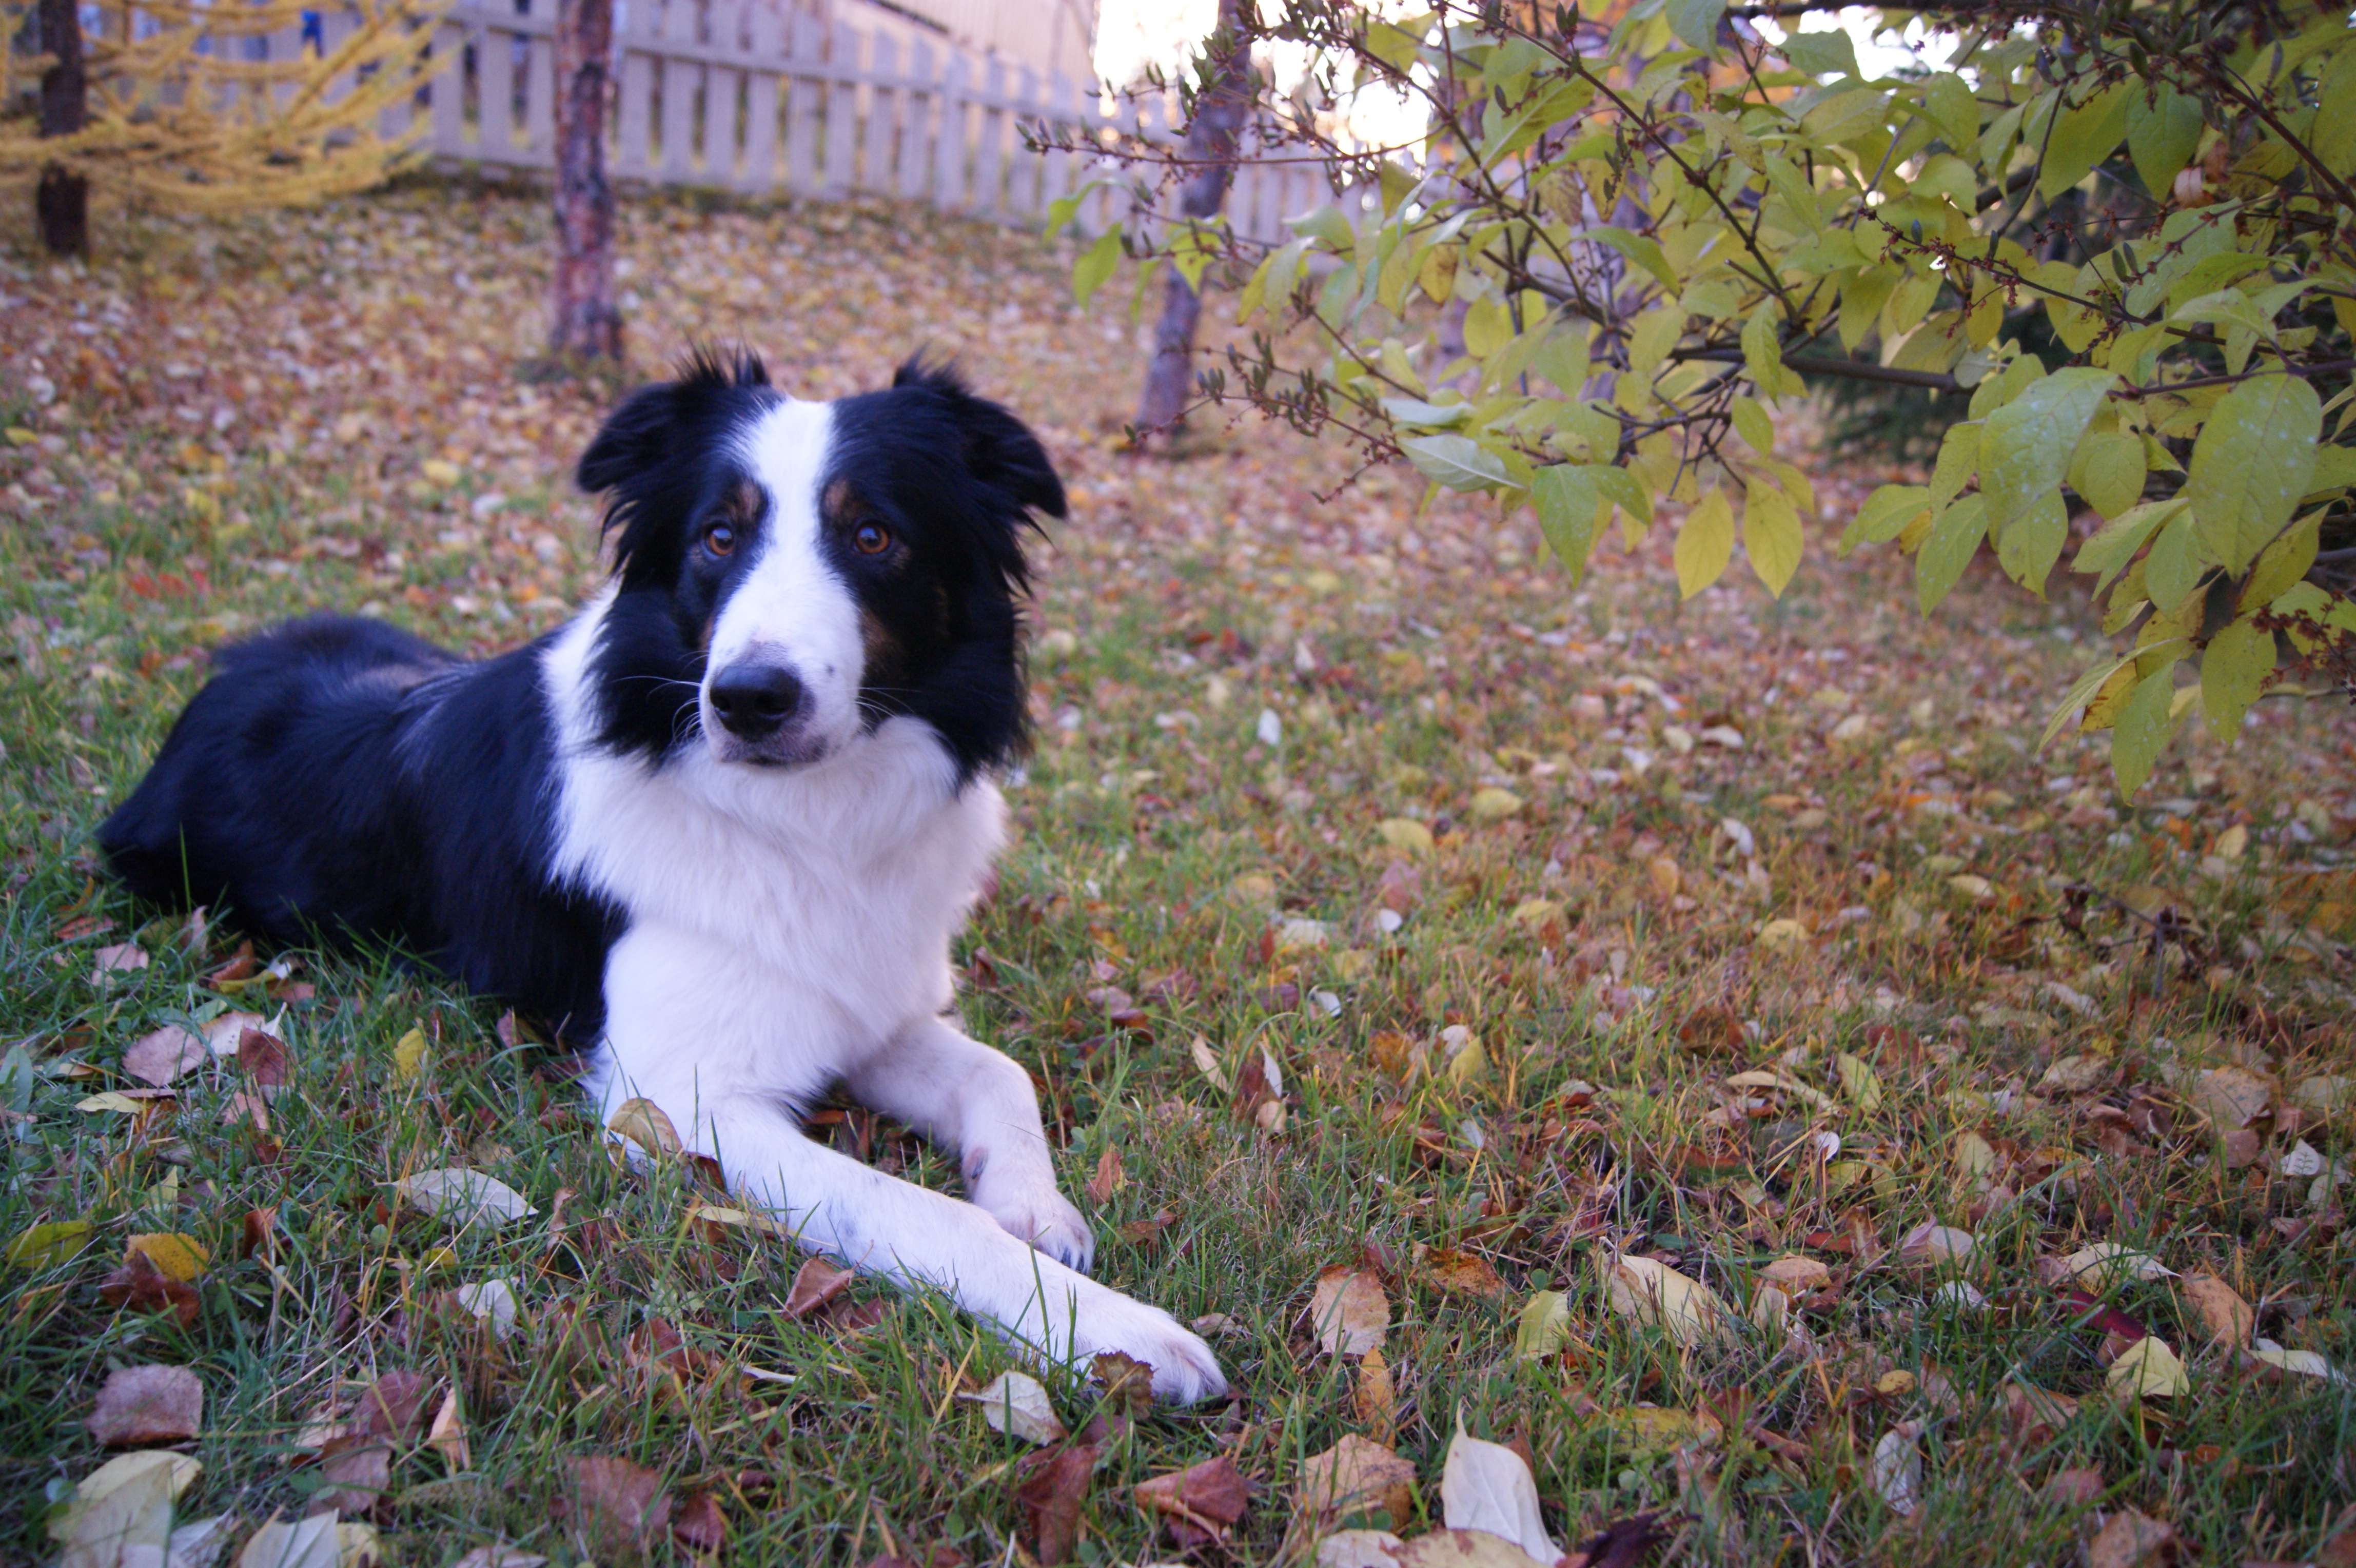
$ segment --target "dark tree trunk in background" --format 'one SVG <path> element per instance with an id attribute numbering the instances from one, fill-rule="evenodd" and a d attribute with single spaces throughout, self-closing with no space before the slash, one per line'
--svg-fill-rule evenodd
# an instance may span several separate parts
<path id="1" fill-rule="evenodd" d="M 1240 0 L 1220 0 L 1214 56 L 1206 84 L 1197 95 L 1184 144 L 1184 157 L 1197 166 L 1181 188 L 1179 211 L 1184 218 L 1209 219 L 1220 213 L 1231 185 L 1238 140 L 1249 102 L 1249 49 L 1240 29 Z M 1194 345 L 1202 301 L 1173 264 L 1167 270 L 1164 299 L 1136 422 L 1141 435 L 1174 424 L 1194 386 Z"/>
<path id="2" fill-rule="evenodd" d="M 84 128 L 86 111 L 86 85 L 78 0 L 39 0 L 37 15 L 41 47 L 54 58 L 41 78 L 39 91 L 39 134 L 45 137 L 69 134 Z M 88 254 L 87 179 L 56 164 L 45 166 L 36 193 L 37 215 L 44 243 L 52 254 L 83 256 Z"/>
<path id="3" fill-rule="evenodd" d="M 554 204 L 558 252 L 552 280 L 552 356 L 560 360 L 618 360 L 621 353 L 621 319 L 614 300 L 615 201 L 603 162 L 613 26 L 613 0 L 557 0 L 555 40 L 557 174 Z"/>

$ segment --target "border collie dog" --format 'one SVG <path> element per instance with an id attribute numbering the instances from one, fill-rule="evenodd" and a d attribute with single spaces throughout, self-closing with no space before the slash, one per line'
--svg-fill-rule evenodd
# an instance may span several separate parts
<path id="1" fill-rule="evenodd" d="M 911 360 L 887 390 L 821 403 L 780 395 L 755 357 L 697 354 L 675 381 L 638 390 L 612 415 L 578 464 L 579 484 L 606 497 L 614 578 L 569 625 L 507 655 L 472 663 L 364 618 L 311 618 L 224 650 L 137 789 L 101 830 L 112 871 L 137 895 L 166 903 L 218 898 L 269 940 L 393 940 L 484 993 L 545 1018 L 592 1056 L 585 1081 L 604 1120 L 634 1096 L 653 1101 L 744 1197 L 776 1212 L 806 1245 L 906 1286 L 935 1286 L 1011 1337 L 1068 1364 L 1116 1350 L 1150 1364 L 1157 1394 L 1194 1402 L 1226 1387 L 1209 1347 L 1166 1314 L 1086 1278 L 1094 1241 L 1086 1219 L 1059 1193 L 1027 1072 L 955 1025 L 949 943 L 984 886 L 1002 837 L 1003 804 L 991 777 L 1027 740 L 1017 596 L 1027 585 L 1023 542 L 1033 512 L 1065 516 L 1063 488 L 1033 433 L 946 370 Z M 804 1137 L 798 1113 L 836 1087 L 958 1155 L 969 1202 L 886 1176 Z"/>

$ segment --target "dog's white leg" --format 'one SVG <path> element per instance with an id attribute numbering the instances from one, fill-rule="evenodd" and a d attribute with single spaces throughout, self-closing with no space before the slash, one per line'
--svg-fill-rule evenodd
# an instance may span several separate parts
<path id="1" fill-rule="evenodd" d="M 1187 1403 L 1225 1391 L 1225 1380 L 1210 1348 L 1165 1313 L 1096 1283 L 1019 1240 L 980 1208 L 889 1176 L 814 1143 L 776 1110 L 740 1102 L 714 1108 L 702 1125 L 734 1189 L 770 1208 L 796 1231 L 802 1244 L 904 1284 L 940 1288 L 963 1308 L 1058 1360 L 1083 1367 L 1097 1354 L 1116 1349 L 1152 1367 L 1155 1393 Z"/>
<path id="2" fill-rule="evenodd" d="M 1093 1258 L 1093 1234 L 1085 1218 L 1059 1191 L 1029 1074 L 1009 1057 L 964 1035 L 944 1018 L 926 1018 L 846 1077 L 845 1088 L 860 1103 L 905 1123 L 928 1141 L 958 1155 L 969 1197 L 1011 1233 L 1076 1270 L 1087 1271 Z"/>

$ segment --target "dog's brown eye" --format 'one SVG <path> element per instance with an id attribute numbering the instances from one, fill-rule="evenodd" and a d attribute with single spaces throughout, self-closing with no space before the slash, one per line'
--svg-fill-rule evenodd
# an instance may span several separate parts
<path id="1" fill-rule="evenodd" d="M 892 536 L 889 531 L 878 522 L 869 521 L 860 524 L 853 535 L 854 547 L 861 553 L 871 555 L 880 554 L 889 548 L 892 542 Z"/>
<path id="2" fill-rule="evenodd" d="M 713 555 L 725 556 L 732 552 L 737 541 L 733 527 L 723 523 L 716 523 L 706 529 L 703 538 L 705 546 Z"/>

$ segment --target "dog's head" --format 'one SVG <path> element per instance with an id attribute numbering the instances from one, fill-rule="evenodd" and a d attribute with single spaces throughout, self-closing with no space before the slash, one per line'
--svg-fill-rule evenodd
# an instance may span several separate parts
<path id="1" fill-rule="evenodd" d="M 606 745 L 662 758 L 701 745 L 724 763 L 788 767 L 830 757 L 889 718 L 912 715 L 937 730 L 965 777 L 1009 758 L 1024 740 L 1024 693 L 1015 597 L 1027 585 L 1023 536 L 1035 511 L 1065 516 L 1065 492 L 1039 441 L 1007 410 L 971 394 L 953 371 L 911 360 L 886 390 L 828 403 L 798 402 L 775 392 L 756 357 L 697 354 L 675 381 L 638 390 L 608 420 L 579 462 L 579 484 L 608 497 L 606 527 L 616 538 L 617 592 L 593 661 Z"/>

